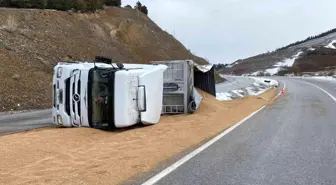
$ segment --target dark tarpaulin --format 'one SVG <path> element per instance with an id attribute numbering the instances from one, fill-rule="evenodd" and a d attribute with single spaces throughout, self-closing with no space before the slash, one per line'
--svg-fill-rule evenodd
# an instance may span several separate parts
<path id="1" fill-rule="evenodd" d="M 215 79 L 215 69 L 213 65 L 203 66 L 198 65 L 194 65 L 194 86 L 214 96 L 216 96 L 216 89 L 215 84 L 216 86 Z"/>

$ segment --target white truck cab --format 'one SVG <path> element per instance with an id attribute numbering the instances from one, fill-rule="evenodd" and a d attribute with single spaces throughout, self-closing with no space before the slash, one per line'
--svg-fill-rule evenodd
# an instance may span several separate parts
<path id="1" fill-rule="evenodd" d="M 167 69 L 166 65 L 125 64 L 112 64 L 110 59 L 102 57 L 96 57 L 95 63 L 89 62 L 60 62 L 54 67 L 53 86 L 53 103 L 52 114 L 54 124 L 66 127 L 87 127 L 103 129 L 107 129 L 127 127 L 141 122 L 144 124 L 155 124 L 159 122 L 161 113 L 163 94 L 163 72 Z"/>

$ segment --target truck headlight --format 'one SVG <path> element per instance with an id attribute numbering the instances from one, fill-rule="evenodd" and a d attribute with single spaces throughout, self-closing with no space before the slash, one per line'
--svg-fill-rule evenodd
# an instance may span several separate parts
<path id="1" fill-rule="evenodd" d="M 57 78 L 60 78 L 62 75 L 62 67 L 59 67 L 57 70 Z"/>
<path id="2" fill-rule="evenodd" d="M 63 125 L 62 118 L 60 115 L 57 115 L 57 124 L 59 125 Z"/>

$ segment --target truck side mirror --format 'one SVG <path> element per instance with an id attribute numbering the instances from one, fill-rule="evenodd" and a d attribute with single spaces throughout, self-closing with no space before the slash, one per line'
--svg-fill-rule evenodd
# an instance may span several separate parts
<path id="1" fill-rule="evenodd" d="M 119 69 L 123 69 L 124 67 L 125 66 L 121 63 L 118 63 L 116 64 Z"/>
<path id="2" fill-rule="evenodd" d="M 137 100 L 138 110 L 140 112 L 145 112 L 146 110 L 146 89 L 144 85 L 140 85 L 142 86 L 138 86 Z"/>

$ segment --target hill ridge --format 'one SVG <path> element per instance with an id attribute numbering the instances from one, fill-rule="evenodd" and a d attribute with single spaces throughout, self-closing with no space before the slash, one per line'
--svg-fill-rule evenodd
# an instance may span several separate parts
<path id="1" fill-rule="evenodd" d="M 336 54 L 336 46 L 334 49 L 334 41 L 336 41 L 336 29 L 332 29 L 322 33 L 315 36 L 309 37 L 302 41 L 298 41 L 281 48 L 275 50 L 271 52 L 264 53 L 235 61 L 229 65 L 225 66 L 218 67 L 216 68 L 220 68 L 220 73 L 227 74 L 237 74 L 235 75 L 250 74 L 275 69 L 278 63 L 285 63 L 285 61 L 295 58 L 293 64 L 287 67 L 293 68 L 289 71 L 294 73 L 309 72 L 322 71 L 329 68 L 333 69 L 333 66 L 336 66 L 336 61 L 334 57 Z M 299 52 L 300 54 L 296 56 Z"/>

